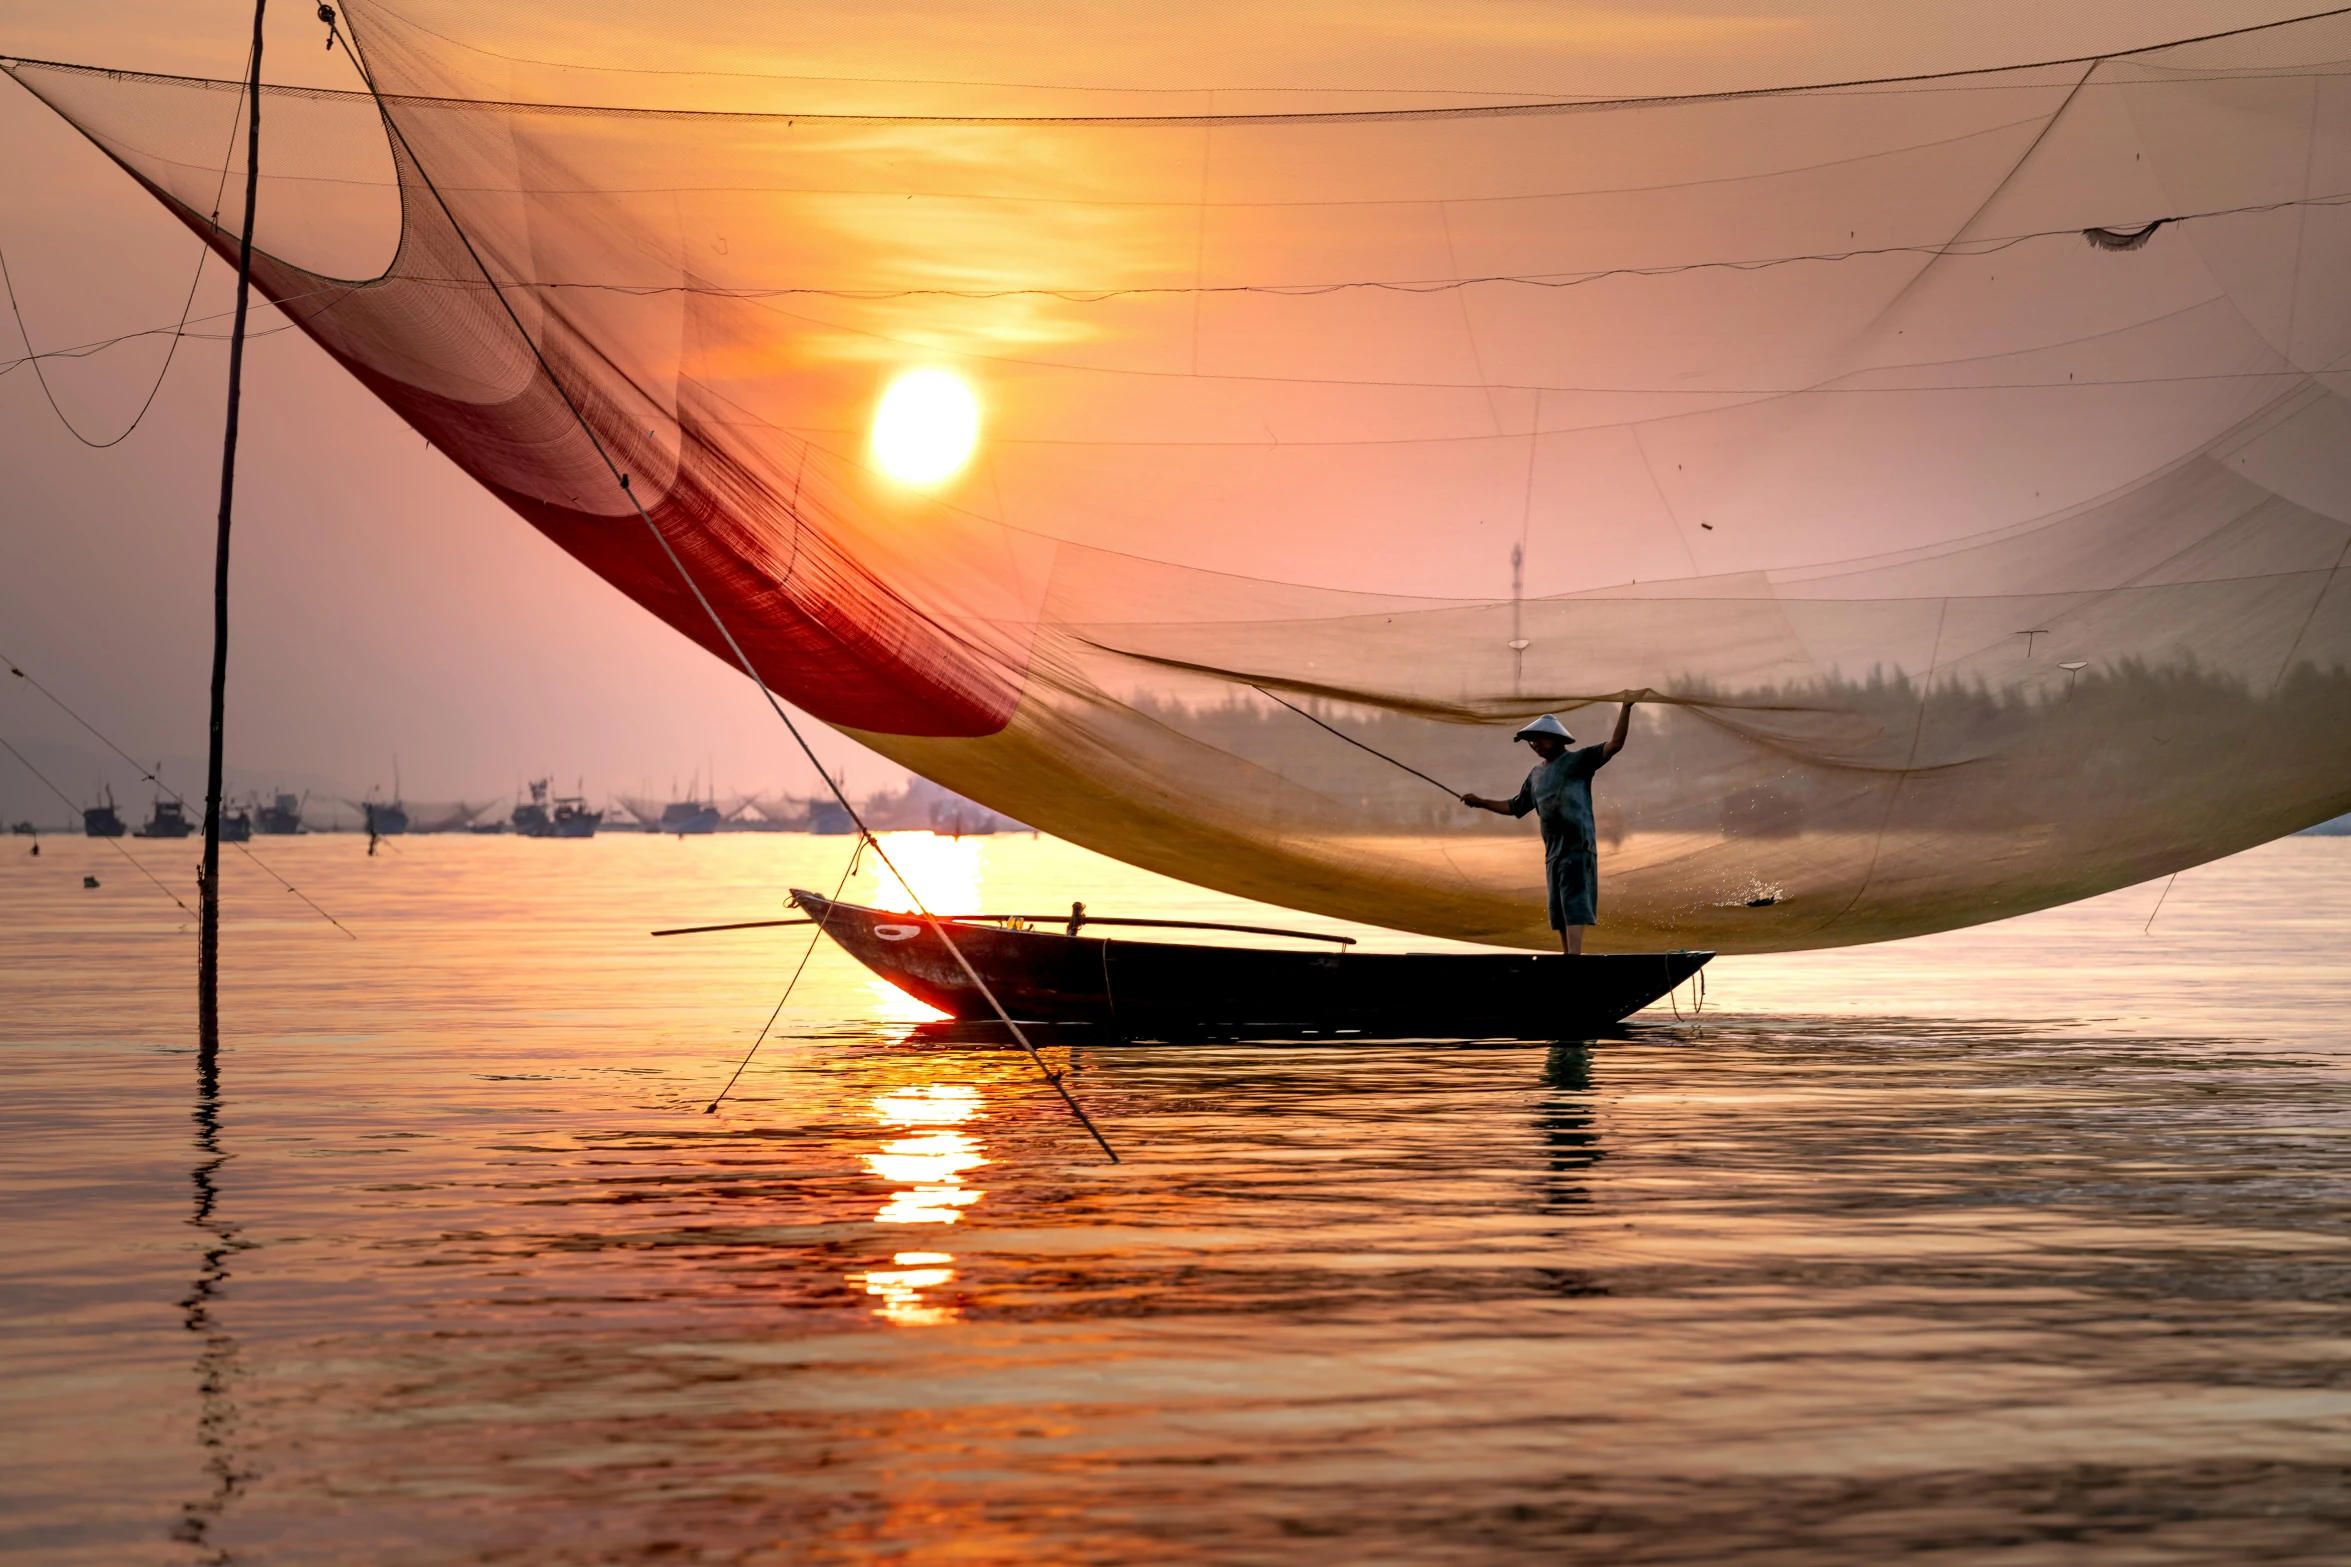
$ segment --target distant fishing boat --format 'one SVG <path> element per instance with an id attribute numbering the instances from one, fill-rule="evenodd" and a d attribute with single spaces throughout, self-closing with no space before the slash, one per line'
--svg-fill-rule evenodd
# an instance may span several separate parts
<path id="1" fill-rule="evenodd" d="M 968 802 L 958 800 L 953 802 L 942 801 L 932 812 L 931 830 L 935 835 L 959 838 L 966 836 L 990 836 L 998 830 L 998 818 L 983 807 L 970 806 Z"/>
<path id="2" fill-rule="evenodd" d="M 395 782 L 391 797 L 385 801 L 365 800 L 360 803 L 365 820 L 365 826 L 371 840 L 370 853 L 374 850 L 373 840 L 382 837 L 403 835 L 410 831 L 410 817 L 404 802 L 396 755 L 392 760 Z"/>
<path id="3" fill-rule="evenodd" d="M 254 826 L 252 816 L 245 810 L 229 811 L 224 807 L 219 824 L 219 837 L 222 842 L 239 843 L 248 841 L 253 836 Z"/>
<path id="4" fill-rule="evenodd" d="M 938 836 L 962 837 L 1031 830 L 1025 825 L 920 776 L 910 776 L 902 790 L 872 794 L 859 810 L 867 826 L 875 830 L 926 830 Z"/>
<path id="5" fill-rule="evenodd" d="M 197 824 L 188 820 L 182 802 L 176 799 L 159 797 L 154 800 L 149 818 L 136 833 L 137 837 L 149 839 L 179 839 L 187 837 L 197 830 Z"/>
<path id="6" fill-rule="evenodd" d="M 510 818 L 513 829 L 525 837 L 581 839 L 593 837 L 603 818 L 603 812 L 587 810 L 584 796 L 550 797 L 551 780 L 537 780 L 529 784 L 530 801 L 515 808 Z M 663 830 L 710 830 L 706 829 L 670 829 L 665 826 Z"/>
<path id="7" fill-rule="evenodd" d="M 10 827 L 10 834 L 20 836 L 38 836 L 38 830 L 31 821 L 18 821 Z"/>
<path id="8" fill-rule="evenodd" d="M 1091 917 L 1080 903 L 1066 916 L 970 915 L 943 919 L 964 959 L 1016 1021 L 1088 1026 L 1112 1037 L 1167 1039 L 1240 1034 L 1335 1034 L 1366 1038 L 1587 1038 L 1668 994 L 1712 959 L 1707 951 L 1588 955 L 1351 953 L 1349 938 L 1199 922 Z M 996 1012 L 927 919 L 841 903 L 795 888 L 791 900 L 849 953 L 896 987 L 964 1022 L 990 1022 Z M 1303 952 L 1091 937 L 1078 934 L 1085 925 L 1241 931 L 1333 942 L 1338 952 Z"/>
<path id="9" fill-rule="evenodd" d="M 553 835 L 553 824 L 548 802 L 549 780 L 539 780 L 528 783 L 529 801 L 516 806 L 510 814 L 509 823 L 517 834 L 527 837 L 544 837 Z"/>
<path id="10" fill-rule="evenodd" d="M 929 827 L 934 835 L 955 837 L 982 836 L 1032 830 L 1023 824 L 956 794 L 929 786 L 934 792 L 928 807 Z"/>
<path id="11" fill-rule="evenodd" d="M 715 833 L 722 819 L 715 803 L 685 801 L 671 803 L 665 806 L 655 831 L 683 836 Z"/>
<path id="12" fill-rule="evenodd" d="M 83 823 L 86 836 L 97 838 L 118 838 L 125 835 L 127 827 L 120 817 L 109 787 L 105 792 L 104 804 L 82 809 Z"/>
<path id="13" fill-rule="evenodd" d="M 275 794 L 272 805 L 258 807 L 254 826 L 263 835 L 295 835 L 303 830 L 301 808 L 306 799 L 290 793 L 279 792 Z"/>

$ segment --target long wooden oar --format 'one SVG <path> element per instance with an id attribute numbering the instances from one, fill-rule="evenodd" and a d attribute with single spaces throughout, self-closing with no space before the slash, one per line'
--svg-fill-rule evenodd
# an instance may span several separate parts
<path id="1" fill-rule="evenodd" d="M 1009 914 L 974 914 L 939 918 L 956 923 L 1004 923 L 1016 921 L 1039 925 L 1062 924 L 1207 930 L 1324 941 L 1346 946 L 1357 944 L 1356 938 L 1333 934 L 1225 923 L 1127 917 Z M 649 933 L 656 937 L 738 930 L 810 925 L 815 921 L 802 917 L 716 924 L 658 930 Z"/>
<path id="2" fill-rule="evenodd" d="M 1072 935 L 1077 928 L 1090 925 L 1186 929 L 1242 933 L 1332 942 L 1344 946 L 1356 945 L 1356 938 L 1341 935 L 1234 924 L 1165 919 L 1096 916 L 1088 914 L 1062 915 L 1027 915 L 975 914 L 945 918 L 976 922 L 996 922 L 1019 921 L 1035 924 L 1062 924 L 1070 926 Z"/>
<path id="3" fill-rule="evenodd" d="M 736 930 L 808 925 L 816 922 L 807 918 L 784 918 L 655 930 L 650 935 L 657 937 Z"/>

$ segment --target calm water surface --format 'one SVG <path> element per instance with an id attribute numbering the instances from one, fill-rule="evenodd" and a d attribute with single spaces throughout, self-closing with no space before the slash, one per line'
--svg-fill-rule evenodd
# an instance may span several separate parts
<path id="1" fill-rule="evenodd" d="M 721 1111 L 701 1111 L 774 1006 L 806 931 L 647 940 L 655 926 L 779 913 L 783 887 L 839 879 L 845 840 L 751 835 L 552 842 L 314 837 L 255 846 L 359 935 L 346 941 L 244 863 L 231 864 L 227 1049 L 215 1098 L 201 1098 L 190 1040 L 192 935 L 178 912 L 103 843 L 0 840 L 0 1146 L 10 1245 L 0 1255 L 0 1555 L 40 1563 L 1497 1562 L 1879 1563 L 1911 1551 L 2006 1563 L 2343 1562 L 2351 1545 L 2351 840 L 2293 839 L 2180 877 L 2148 932 L 2160 885 L 2007 924 L 1879 949 L 1717 964 L 1702 1021 L 1662 1008 L 1596 1046 L 1250 1045 L 1084 1050 L 1073 1083 L 1127 1160 L 1106 1164 L 1015 1054 L 925 1042 L 920 1009 L 824 948 Z M 919 838 L 892 847 L 938 904 L 1265 919 L 1268 911 L 1128 871 L 1048 840 Z M 190 900 L 187 845 L 127 844 Z"/>

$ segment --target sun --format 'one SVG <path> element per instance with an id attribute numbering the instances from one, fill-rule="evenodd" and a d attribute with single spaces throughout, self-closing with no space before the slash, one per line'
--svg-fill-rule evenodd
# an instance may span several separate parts
<path id="1" fill-rule="evenodd" d="M 981 417 L 976 395 L 962 379 L 945 370 L 926 368 L 906 371 L 892 380 L 875 409 L 870 444 L 877 464 L 891 477 L 909 486 L 928 486 L 944 481 L 964 466 L 976 444 Z"/>

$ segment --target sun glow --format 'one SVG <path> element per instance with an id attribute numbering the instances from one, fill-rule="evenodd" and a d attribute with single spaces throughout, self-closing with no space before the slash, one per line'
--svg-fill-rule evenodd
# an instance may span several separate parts
<path id="1" fill-rule="evenodd" d="M 929 486 L 945 480 L 964 466 L 976 444 L 980 421 L 979 403 L 970 387 L 955 375 L 937 368 L 905 371 L 890 383 L 876 408 L 871 435 L 872 454 L 883 471 L 899 482 L 913 486 Z"/>

